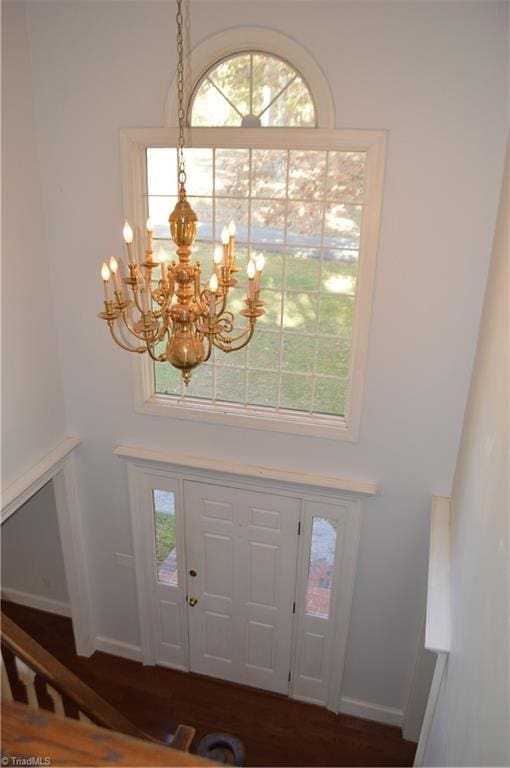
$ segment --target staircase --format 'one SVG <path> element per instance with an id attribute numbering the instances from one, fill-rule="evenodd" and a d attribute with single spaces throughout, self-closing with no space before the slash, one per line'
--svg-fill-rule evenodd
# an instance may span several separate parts
<path id="1" fill-rule="evenodd" d="M 108 763 L 137 766 L 162 765 L 174 766 L 191 765 L 212 765 L 211 761 L 189 754 L 191 744 L 196 730 L 189 725 L 179 725 L 167 742 L 159 741 L 133 724 L 40 645 L 2 612 L 1 616 L 2 749 L 2 758 L 47 757 L 53 765 L 74 764 L 103 765 L 106 758 Z"/>

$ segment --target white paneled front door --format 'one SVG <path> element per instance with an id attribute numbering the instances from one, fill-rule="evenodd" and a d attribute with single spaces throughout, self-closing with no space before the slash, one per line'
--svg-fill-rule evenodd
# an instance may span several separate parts
<path id="1" fill-rule="evenodd" d="M 298 545 L 299 499 L 185 480 L 184 487 L 190 668 L 196 672 L 281 693 L 288 694 Z"/>

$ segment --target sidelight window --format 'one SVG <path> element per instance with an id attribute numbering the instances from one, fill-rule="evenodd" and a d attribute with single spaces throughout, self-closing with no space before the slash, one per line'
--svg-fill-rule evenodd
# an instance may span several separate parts
<path id="1" fill-rule="evenodd" d="M 174 586 L 178 585 L 177 550 L 176 541 L 175 496 L 173 492 L 162 490 L 152 490 L 153 501 L 156 559 L 157 580 L 162 583 Z"/>
<path id="2" fill-rule="evenodd" d="M 335 561 L 336 539 L 336 521 L 314 516 L 312 525 L 306 598 L 306 613 L 325 619 L 329 618 L 333 574 Z"/>

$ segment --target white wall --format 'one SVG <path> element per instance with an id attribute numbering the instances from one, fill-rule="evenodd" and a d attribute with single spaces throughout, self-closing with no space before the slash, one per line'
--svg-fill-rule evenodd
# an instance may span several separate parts
<path id="1" fill-rule="evenodd" d="M 32 88 L 32 74 L 27 35 L 24 3 L 7 2 L 2 4 L 2 172 L 4 182 L 2 200 L 2 385 L 2 487 L 6 487 L 59 443 L 65 433 L 62 379 L 57 352 L 56 330 L 48 266 L 45 226 L 41 201 L 41 192 Z"/>
<path id="2" fill-rule="evenodd" d="M 510 538 L 509 534 L 510 508 L 508 477 L 509 465 L 509 383 L 510 179 L 510 154 L 509 150 L 475 363 L 453 488 L 451 548 L 451 651 L 425 759 L 427 765 L 510 765 L 510 634 L 508 621 L 510 613 Z"/>
<path id="3" fill-rule="evenodd" d="M 237 460 L 374 480 L 380 484 L 380 495 L 366 505 L 343 691 L 343 695 L 399 708 L 406 702 L 424 608 L 430 493 L 449 494 L 473 356 L 501 177 L 506 115 L 506 9 L 504 3 L 292 2 L 192 2 L 192 44 L 229 26 L 268 25 L 300 42 L 322 67 L 332 87 L 338 127 L 389 129 L 389 143 L 381 235 L 366 390 L 359 443 L 351 444 L 253 431 L 248 440 L 242 430 L 134 414 L 129 356 L 114 346 L 95 313 L 101 309 L 100 261 L 112 253 L 122 254 L 119 127 L 162 125 L 167 89 L 175 70 L 174 21 L 173 2 L 35 2 L 28 5 L 40 158 L 69 430 L 83 439 L 81 481 L 93 562 L 99 634 L 138 644 L 134 572 L 115 566 L 114 551 L 132 552 L 124 468 L 111 454 L 116 443 L 130 443 Z"/>
<path id="4" fill-rule="evenodd" d="M 44 486 L 10 517 L 2 526 L 1 548 L 2 564 L 2 590 L 15 590 L 30 596 L 38 596 L 50 601 L 69 602 L 53 487 L 51 481 Z"/>

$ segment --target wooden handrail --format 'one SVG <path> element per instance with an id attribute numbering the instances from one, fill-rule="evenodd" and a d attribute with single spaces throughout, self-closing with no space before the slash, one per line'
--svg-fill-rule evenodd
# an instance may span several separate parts
<path id="1" fill-rule="evenodd" d="M 90 719 L 93 723 L 137 738 L 162 743 L 133 724 L 104 699 L 53 656 L 5 614 L 1 611 L 1 643 L 27 666 L 40 676 L 65 699 L 69 700 Z M 195 732 L 192 727 L 179 725 L 173 736 L 171 747 L 188 751 Z"/>
<path id="2" fill-rule="evenodd" d="M 91 766 L 123 766 L 138 767 L 175 766 L 188 767 L 215 766 L 212 762 L 196 755 L 175 750 L 172 746 L 166 747 L 92 725 L 57 716 L 50 712 L 40 712 L 36 715 L 25 705 L 9 702 L 2 705 L 2 760 L 8 759 L 9 764 L 15 764 L 14 758 L 26 765 L 33 764 L 34 758 L 46 759 L 49 765 L 56 766 L 84 765 Z"/>

